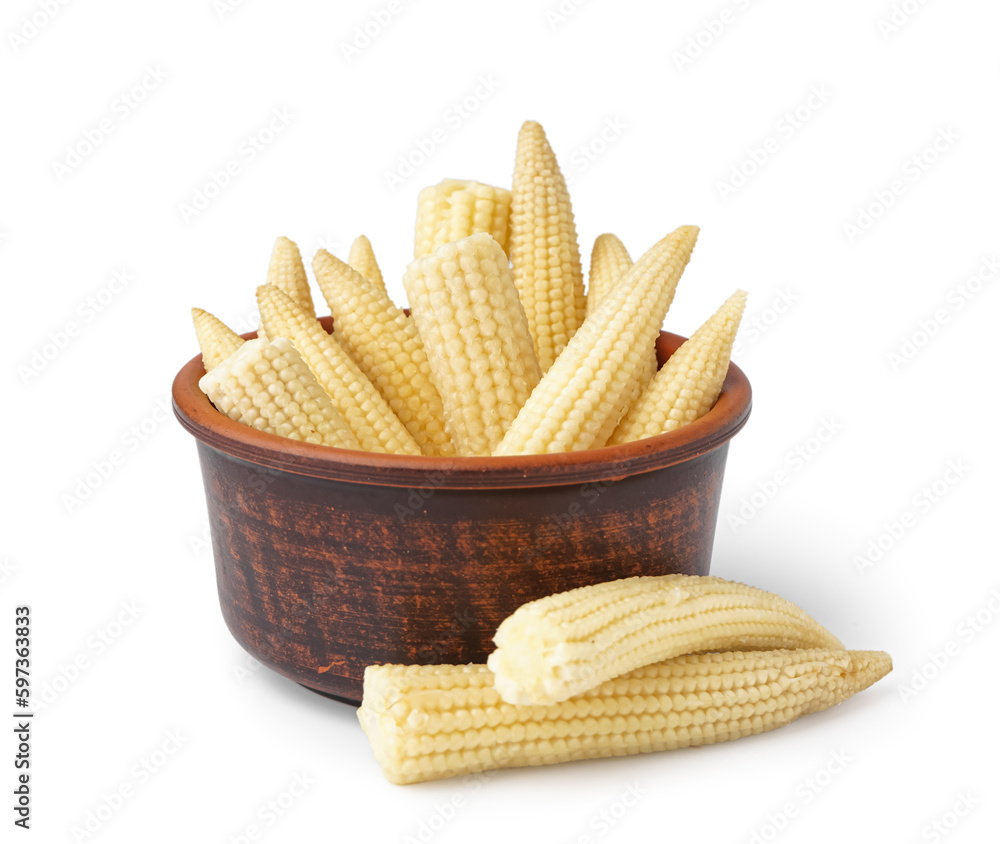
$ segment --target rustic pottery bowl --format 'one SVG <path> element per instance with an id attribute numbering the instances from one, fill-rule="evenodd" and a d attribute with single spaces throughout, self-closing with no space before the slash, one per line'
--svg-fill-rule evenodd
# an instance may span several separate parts
<path id="1" fill-rule="evenodd" d="M 488 458 L 412 457 L 342 450 L 277 438 L 236 423 L 217 411 L 196 385 L 204 372 L 200 354 L 181 369 L 173 384 L 173 407 L 178 420 L 196 438 L 207 500 L 221 608 L 228 627 L 242 647 L 268 667 L 312 689 L 351 703 L 360 703 L 364 666 L 377 663 L 451 663 L 484 662 L 498 624 L 522 603 L 574 587 L 633 575 L 708 574 L 729 440 L 744 426 L 750 411 L 751 388 L 743 372 L 732 364 L 717 404 L 705 417 L 675 432 L 623 445 L 567 454 Z M 661 363 L 684 339 L 662 332 L 656 345 Z"/>

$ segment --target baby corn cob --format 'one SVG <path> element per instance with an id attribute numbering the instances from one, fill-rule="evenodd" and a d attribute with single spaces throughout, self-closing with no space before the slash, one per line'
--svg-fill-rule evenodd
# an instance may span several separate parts
<path id="1" fill-rule="evenodd" d="M 672 431 L 703 416 L 713 407 L 719 396 L 727 373 L 733 345 L 747 298 L 746 292 L 741 290 L 733 294 L 708 321 L 675 351 L 631 407 L 610 437 L 609 444 L 623 443 Z"/>
<path id="2" fill-rule="evenodd" d="M 257 296 L 263 324 L 270 337 L 285 337 L 291 340 L 354 433 L 363 450 L 389 453 L 420 454 L 419 447 L 377 390 L 335 339 L 325 331 L 319 321 L 309 315 L 288 296 L 274 286 L 265 285 L 258 288 Z"/>
<path id="3" fill-rule="evenodd" d="M 447 179 L 437 185 L 425 188 L 419 194 L 416 226 L 414 259 L 430 254 L 445 243 L 453 242 L 480 232 L 490 234 L 507 254 L 508 247 L 511 191 L 471 181 Z"/>
<path id="4" fill-rule="evenodd" d="M 574 451 L 594 447 L 600 435 L 609 435 L 625 412 L 635 372 L 648 364 L 648 356 L 695 243 L 699 229 L 685 225 L 652 246 L 602 300 L 534 390 L 494 453 L 500 455 Z"/>
<path id="5" fill-rule="evenodd" d="M 584 319 L 586 308 L 582 270 L 574 218 L 566 183 L 540 124 L 529 120 L 521 128 L 518 139 L 511 205 L 510 255 L 516 286 L 526 313 L 543 375 L 562 351 Z"/>
<path id="6" fill-rule="evenodd" d="M 597 448 L 610 444 L 609 439 L 618 426 L 622 417 L 627 411 L 638 399 L 645 390 L 657 372 L 657 361 L 655 345 L 652 345 L 646 353 L 640 365 L 636 369 L 625 388 L 622 397 L 616 406 L 615 412 L 609 415 L 594 438 L 590 448 Z"/>
<path id="7" fill-rule="evenodd" d="M 384 292 L 386 290 L 383 277 L 377 262 L 369 239 L 365 235 L 361 235 L 353 241 L 349 254 L 348 264 L 375 287 Z"/>
<path id="8" fill-rule="evenodd" d="M 236 421 L 263 431 L 295 440 L 349 449 L 360 449 L 358 441 L 306 364 L 287 339 L 279 338 L 270 342 L 258 339 L 246 342 L 199 381 L 199 386 L 220 410 Z"/>
<path id="9" fill-rule="evenodd" d="M 587 314 L 592 313 L 600 300 L 624 275 L 633 263 L 622 241 L 613 234 L 607 233 L 599 235 L 594 244 L 592 251 L 587 293 Z"/>
<path id="10" fill-rule="evenodd" d="M 212 370 L 244 344 L 243 338 L 212 314 L 200 308 L 192 308 L 192 317 L 197 338 L 202 355 L 204 368 L 207 373 Z"/>
<path id="11" fill-rule="evenodd" d="M 391 302 L 385 290 L 324 250 L 319 250 L 313 261 L 314 273 L 333 316 L 334 336 L 377 388 L 426 455 L 455 455 L 455 450 L 444 424 L 444 410 L 441 398 L 431 379 L 430 366 L 415 322 Z"/>
<path id="12" fill-rule="evenodd" d="M 587 315 L 593 313 L 602 297 L 622 279 L 633 263 L 623 243 L 614 234 L 602 234 L 596 239 L 592 252 L 587 301 Z M 644 364 L 636 370 L 625 390 L 624 399 L 619 403 L 623 412 L 633 404 L 646 388 L 656 372 L 658 366 L 655 345 L 650 345 Z M 619 416 L 610 415 L 596 436 L 591 448 L 604 446 L 619 423 Z"/>
<path id="13" fill-rule="evenodd" d="M 429 255 L 411 262 L 403 278 L 414 319 L 428 356 L 431 375 L 444 404 L 446 425 L 459 455 L 488 455 L 497 444 L 540 378 L 539 369 L 527 323 L 512 280 L 506 255 L 489 234 L 481 233 L 442 246 Z"/>
<path id="14" fill-rule="evenodd" d="M 522 704 L 551 704 L 571 697 L 600 683 L 644 665 L 684 654 L 713 650 L 748 650 L 782 648 L 841 648 L 839 640 L 794 604 L 769 592 L 715 577 L 675 575 L 627 578 L 574 589 L 522 605 L 498 627 L 494 640 L 498 648 L 488 658 L 500 696 L 508 702 Z"/>
<path id="15" fill-rule="evenodd" d="M 273 250 L 267 276 L 267 284 L 273 285 L 290 297 L 308 316 L 315 317 L 315 309 L 309 289 L 309 283 L 299 249 L 295 243 L 286 237 L 277 237 Z"/>
<path id="16" fill-rule="evenodd" d="M 396 784 L 408 784 L 494 769 L 537 765 L 705 745 L 765 732 L 839 703 L 873 684 L 891 671 L 891 658 L 884 652 L 815 649 L 714 653 L 680 657 L 641 668 L 561 703 L 548 706 L 520 706 L 503 702 L 494 688 L 492 674 L 485 666 L 371 666 L 366 669 L 359 719 L 387 779 Z"/>

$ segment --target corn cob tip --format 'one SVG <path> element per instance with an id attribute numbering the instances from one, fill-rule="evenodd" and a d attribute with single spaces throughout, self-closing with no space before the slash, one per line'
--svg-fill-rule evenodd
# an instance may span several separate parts
<path id="1" fill-rule="evenodd" d="M 347 263 L 369 282 L 381 290 L 385 290 L 385 283 L 370 241 L 363 233 L 355 239 L 350 248 Z"/>
<path id="2" fill-rule="evenodd" d="M 320 248 L 314 255 L 312 261 L 312 267 L 318 283 L 322 292 L 325 278 L 329 275 L 345 273 L 349 275 L 357 272 L 348 263 L 343 261 L 324 248 Z"/>
<path id="3" fill-rule="evenodd" d="M 243 345 L 244 339 L 211 313 L 199 308 L 192 308 L 191 313 L 195 331 L 206 372 L 210 371 Z"/>
<path id="4" fill-rule="evenodd" d="M 623 251 L 628 258 L 627 250 L 620 238 L 616 235 L 610 232 L 605 232 L 596 237 L 591 251 L 592 255 L 599 253 L 605 249 L 613 249 Z"/>
<path id="5" fill-rule="evenodd" d="M 587 314 L 592 313 L 606 293 L 621 280 L 633 262 L 624 244 L 615 234 L 603 233 L 596 238 L 592 248 L 587 290 Z"/>
<path id="6" fill-rule="evenodd" d="M 358 236 L 353 240 L 349 250 L 349 255 L 348 264 L 357 269 L 354 265 L 354 260 L 363 256 L 367 259 L 368 255 L 373 255 L 373 249 L 370 240 L 367 236 L 362 234 Z M 365 273 L 358 269 L 361 274 L 365 276 Z"/>
<path id="7" fill-rule="evenodd" d="M 746 291 L 738 290 L 675 351 L 633 402 L 606 442 L 611 446 L 671 432 L 702 417 L 714 407 L 720 395 L 729 370 L 730 359 L 747 298 Z"/>
<path id="8" fill-rule="evenodd" d="M 745 308 L 749 295 L 747 291 L 741 288 L 736 290 L 726 301 L 720 308 L 719 311 L 730 311 L 730 318 L 740 319 Z"/>
<path id="9" fill-rule="evenodd" d="M 865 690 L 889 674 L 893 669 L 893 662 L 890 654 L 883 651 L 868 651 L 855 650 L 847 652 L 851 658 L 851 669 L 850 674 L 854 680 L 854 693 Z"/>
<path id="10" fill-rule="evenodd" d="M 309 287 L 308 279 L 299 248 L 295 242 L 284 236 L 279 236 L 276 240 L 272 251 L 267 274 L 267 283 L 274 285 L 288 295 L 311 316 L 316 316 Z"/>
<path id="11" fill-rule="evenodd" d="M 317 272 L 317 268 L 326 266 L 332 263 L 338 266 L 341 262 L 334 255 L 324 248 L 320 248 L 314 255 L 312 261 L 313 272 Z"/>

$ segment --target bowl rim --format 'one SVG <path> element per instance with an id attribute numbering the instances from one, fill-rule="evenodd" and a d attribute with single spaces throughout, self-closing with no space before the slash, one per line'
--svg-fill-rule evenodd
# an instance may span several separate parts
<path id="1" fill-rule="evenodd" d="M 510 456 L 450 457 L 385 454 L 342 449 L 281 438 L 238 423 L 218 411 L 197 385 L 205 372 L 200 353 L 181 367 L 172 384 L 173 411 L 181 425 L 203 445 L 255 466 L 317 479 L 370 485 L 424 489 L 510 489 L 612 481 L 686 462 L 723 445 L 745 426 L 753 403 L 750 383 L 743 371 L 731 361 L 718 402 L 705 416 L 675 431 L 624 444 L 567 453 Z M 661 330 L 656 345 L 660 364 L 687 338 Z M 330 331 L 330 316 L 319 319 Z M 246 332 L 242 337 L 253 340 L 257 332 Z"/>

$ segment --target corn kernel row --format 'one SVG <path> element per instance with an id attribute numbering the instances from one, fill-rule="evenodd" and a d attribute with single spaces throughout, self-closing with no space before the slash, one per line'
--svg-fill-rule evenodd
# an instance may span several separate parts
<path id="1" fill-rule="evenodd" d="M 550 705 L 517 705 L 504 702 L 495 688 L 493 674 L 483 665 L 441 666 L 372 665 L 365 670 L 362 706 L 357 714 L 386 778 L 397 784 L 408 784 L 489 770 L 702 746 L 776 729 L 804 715 L 831 707 L 873 684 L 891 670 L 891 659 L 884 652 L 805 649 L 714 653 L 678 657 L 636 669 L 563 702 Z"/>

